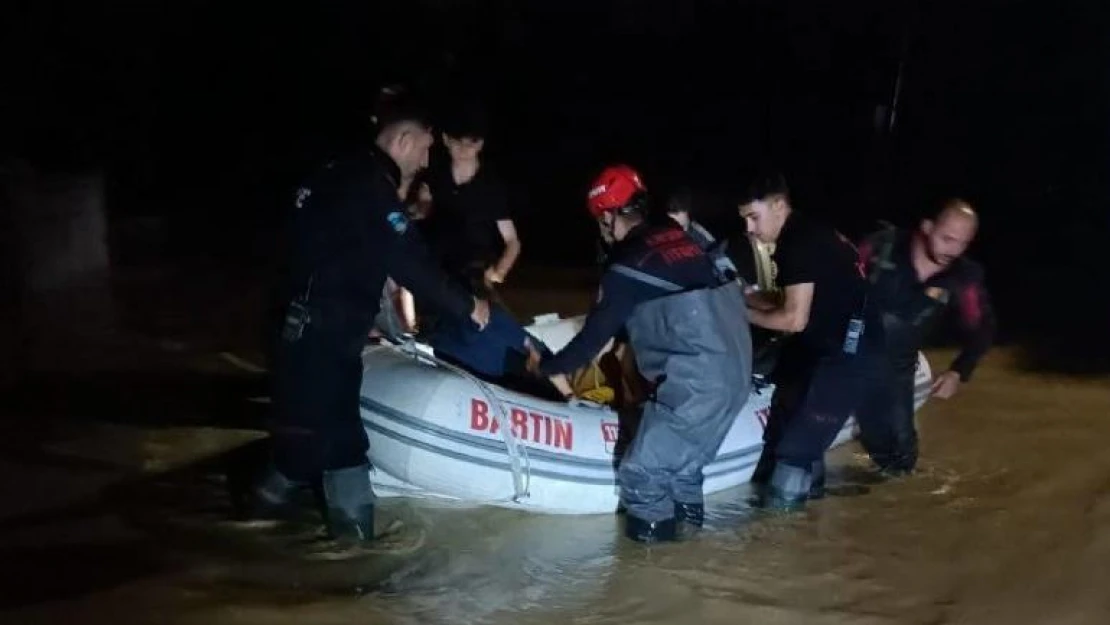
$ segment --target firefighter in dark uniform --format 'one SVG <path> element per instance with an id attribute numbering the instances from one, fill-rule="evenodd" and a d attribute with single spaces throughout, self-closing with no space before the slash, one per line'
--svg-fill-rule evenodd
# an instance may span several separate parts
<path id="1" fill-rule="evenodd" d="M 360 419 L 359 399 L 362 374 L 361 353 L 377 311 L 387 275 L 448 315 L 470 319 L 481 328 L 488 322 L 489 305 L 451 284 L 417 242 L 398 191 L 400 182 L 425 167 L 434 136 L 418 110 L 401 100 L 380 116 L 375 146 L 326 163 L 298 190 L 292 215 L 292 246 L 285 318 L 273 365 L 273 465 L 254 489 L 254 515 L 270 515 L 286 507 L 295 488 L 317 481 L 321 482 L 329 534 L 336 539 L 372 540 L 374 500 L 369 480 L 368 441 Z"/>
<path id="2" fill-rule="evenodd" d="M 994 317 L 983 282 L 982 267 L 963 255 L 977 232 L 978 216 L 967 201 L 954 199 L 945 203 L 937 214 L 921 223 L 917 232 L 908 232 L 888 226 L 866 238 L 859 246 L 859 258 L 862 269 L 872 284 L 870 299 L 881 315 L 885 336 L 884 363 L 869 376 L 866 395 L 856 414 L 861 442 L 881 472 L 888 475 L 908 474 L 914 470 L 918 456 L 917 435 L 914 422 L 914 381 L 918 352 L 932 323 L 947 309 L 956 309 L 964 336 L 962 350 L 945 372 L 936 377 L 932 387 L 932 396 L 944 399 L 951 397 L 963 383 L 969 380 L 977 364 L 992 345 L 995 328 Z"/>
<path id="3" fill-rule="evenodd" d="M 787 185 L 781 174 L 757 178 L 740 200 L 740 212 L 747 222 L 750 235 L 763 244 L 775 244 L 773 255 L 783 299 L 770 300 L 755 292 L 748 295 L 751 324 L 773 331 L 787 332 L 773 376 L 777 388 L 764 437 L 765 447 L 752 480 L 762 487 L 758 503 L 770 508 L 793 509 L 803 506 L 808 498 L 824 495 L 824 455 L 862 397 L 862 378 L 870 354 L 878 350 L 881 332 L 866 297 L 866 282 L 858 271 L 854 246 L 834 230 L 792 209 Z"/>
<path id="4" fill-rule="evenodd" d="M 618 478 L 626 514 L 626 534 L 630 539 L 645 542 L 674 539 L 680 520 L 698 526 L 704 519 L 702 468 L 715 457 L 721 443 L 747 399 L 751 382 L 751 344 L 740 285 L 731 279 L 722 285 L 707 254 L 674 222 L 668 219 L 649 223 L 646 190 L 635 170 L 620 164 L 604 170 L 589 191 L 588 208 L 599 224 L 603 239 L 613 241 L 597 300 L 578 335 L 560 352 L 539 362 L 538 372 L 550 376 L 565 374 L 589 362 L 623 327 L 634 353 L 639 373 L 654 386 L 633 441 L 619 464 Z"/>

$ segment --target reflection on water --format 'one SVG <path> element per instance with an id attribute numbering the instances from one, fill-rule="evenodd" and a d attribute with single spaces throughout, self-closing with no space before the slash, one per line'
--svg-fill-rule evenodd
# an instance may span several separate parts
<path id="1" fill-rule="evenodd" d="M 430 548 L 406 561 L 382 583 L 378 596 L 393 613 L 425 622 L 481 623 L 497 617 L 541 610 L 572 610 L 599 599 L 613 567 L 618 546 L 615 518 L 610 516 L 574 517 L 543 517 L 507 510 L 425 510 L 421 516 L 428 531 Z"/>

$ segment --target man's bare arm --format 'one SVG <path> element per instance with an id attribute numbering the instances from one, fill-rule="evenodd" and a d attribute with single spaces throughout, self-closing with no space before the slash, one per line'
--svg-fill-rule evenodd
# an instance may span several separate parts
<path id="1" fill-rule="evenodd" d="M 770 330 L 795 333 L 804 331 L 808 324 L 814 289 L 814 283 L 802 283 L 788 286 L 784 288 L 785 297 L 782 305 L 768 310 L 749 307 L 749 318 L 751 323 Z"/>
<path id="2" fill-rule="evenodd" d="M 487 276 L 492 283 L 500 283 L 504 281 L 515 264 L 522 247 L 514 222 L 510 219 L 497 220 L 497 227 L 505 245 L 504 251 Z"/>
<path id="3" fill-rule="evenodd" d="M 781 298 L 776 298 L 765 292 L 754 291 L 744 293 L 748 308 L 759 310 L 765 312 L 770 312 L 779 307 L 782 303 Z"/>

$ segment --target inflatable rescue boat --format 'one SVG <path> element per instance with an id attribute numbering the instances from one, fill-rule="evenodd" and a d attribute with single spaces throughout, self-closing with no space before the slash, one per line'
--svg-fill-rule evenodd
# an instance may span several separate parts
<path id="1" fill-rule="evenodd" d="M 370 440 L 371 477 L 375 492 L 380 497 L 411 497 L 451 499 L 465 504 L 502 506 L 544 513 L 569 514 L 612 513 L 617 510 L 616 457 L 618 443 L 624 440 L 618 413 L 605 405 L 586 401 L 551 401 L 484 381 L 436 357 L 430 347 L 411 340 L 406 343 L 371 345 L 363 353 L 364 372 L 360 398 L 362 419 Z M 774 388 L 757 377 L 750 399 L 739 413 L 713 461 L 705 469 L 704 491 L 708 495 L 748 482 L 761 453 L 763 433 Z M 545 314 L 525 329 L 555 352 L 562 348 L 579 331 L 584 317 L 561 318 Z M 919 353 L 915 390 L 915 410 L 927 399 L 932 374 L 927 360 Z M 854 423 L 850 420 L 833 445 L 850 440 Z"/>

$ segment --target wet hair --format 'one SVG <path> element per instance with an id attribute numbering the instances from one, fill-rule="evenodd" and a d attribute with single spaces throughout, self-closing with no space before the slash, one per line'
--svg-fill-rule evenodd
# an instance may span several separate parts
<path id="1" fill-rule="evenodd" d="M 750 178 L 747 184 L 737 192 L 736 204 L 742 206 L 757 201 L 763 201 L 772 196 L 781 196 L 789 202 L 790 193 L 785 177 L 782 173 L 775 171 L 773 172 L 762 172 Z"/>

